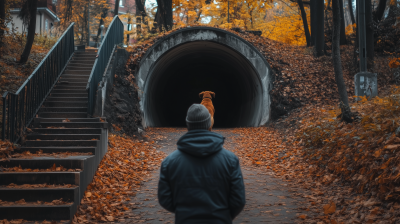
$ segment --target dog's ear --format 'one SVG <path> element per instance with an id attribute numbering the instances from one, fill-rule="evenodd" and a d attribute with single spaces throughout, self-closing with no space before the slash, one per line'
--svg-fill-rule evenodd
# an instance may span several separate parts
<path id="1" fill-rule="evenodd" d="M 203 93 L 204 95 L 204 90 L 203 92 L 199 93 L 199 97 L 202 98 Z"/>
<path id="2" fill-rule="evenodd" d="M 211 96 L 212 94 L 214 99 L 215 97 L 215 93 L 214 92 L 210 92 L 211 94 Z"/>

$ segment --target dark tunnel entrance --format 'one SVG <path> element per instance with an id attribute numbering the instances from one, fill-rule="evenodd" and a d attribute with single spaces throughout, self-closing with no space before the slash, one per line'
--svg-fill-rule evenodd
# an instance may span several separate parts
<path id="1" fill-rule="evenodd" d="M 215 122 L 214 127 L 238 127 L 255 126 L 259 124 L 262 111 L 262 104 L 263 90 L 259 76 L 251 63 L 241 54 L 229 47 L 221 44 L 209 41 L 196 41 L 179 45 L 171 49 L 163 54 L 149 71 L 144 90 L 145 94 L 144 111 L 149 126 L 162 127 L 173 127 L 186 126 L 185 121 L 186 113 L 189 107 L 194 103 L 200 103 L 199 93 L 203 91 L 212 91 L 216 93 L 216 97 L 212 100 L 216 111 L 214 116 Z"/>

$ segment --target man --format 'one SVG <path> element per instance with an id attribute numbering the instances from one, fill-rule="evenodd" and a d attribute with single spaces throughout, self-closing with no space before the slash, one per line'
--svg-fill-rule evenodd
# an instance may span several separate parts
<path id="1" fill-rule="evenodd" d="M 158 195 L 159 203 L 166 209 L 171 212 L 175 213 L 175 223 L 180 224 L 230 224 L 235 217 L 241 212 L 245 204 L 245 192 L 243 180 L 238 158 L 231 152 L 223 148 L 224 137 L 219 134 L 207 131 L 211 124 L 210 115 L 206 107 L 200 104 L 194 104 L 188 109 L 186 121 L 188 132 L 181 137 L 177 143 L 178 149 L 172 153 L 162 162 L 158 190 Z"/>

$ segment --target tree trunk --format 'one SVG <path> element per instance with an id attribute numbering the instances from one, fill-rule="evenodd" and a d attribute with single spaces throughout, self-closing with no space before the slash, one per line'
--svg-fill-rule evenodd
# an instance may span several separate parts
<path id="1" fill-rule="evenodd" d="M 297 4 L 298 3 L 300 9 L 303 22 L 304 29 L 306 38 L 307 46 L 311 46 L 311 39 L 309 29 L 308 27 L 307 16 L 305 12 L 302 0 L 297 0 Z"/>
<path id="2" fill-rule="evenodd" d="M 348 0 L 349 9 L 350 13 L 351 21 L 352 19 L 352 24 L 355 24 L 356 23 L 355 20 L 353 9 L 353 7 L 352 0 Z"/>
<path id="3" fill-rule="evenodd" d="M 172 4 L 172 0 L 164 0 L 165 4 L 164 3 L 165 9 L 165 20 L 164 18 L 166 30 L 171 30 L 173 26 L 173 21 Z"/>
<path id="4" fill-rule="evenodd" d="M 136 29 L 137 37 L 139 38 L 140 35 L 142 31 L 142 20 L 143 22 L 142 17 L 141 4 L 141 0 L 135 0 L 136 10 L 135 9 L 136 25 Z"/>
<path id="5" fill-rule="evenodd" d="M 310 11 L 311 29 L 311 46 L 314 46 L 316 42 L 316 9 L 316 1 L 318 0 L 310 0 Z"/>
<path id="6" fill-rule="evenodd" d="M 165 30 L 169 30 L 172 29 L 173 22 L 172 11 L 172 0 L 157 0 L 158 8 L 157 7 L 157 12 L 155 20 L 156 21 L 160 31 L 162 31 L 163 27 Z"/>
<path id="7" fill-rule="evenodd" d="M 0 48 L 3 44 L 3 37 L 5 30 L 4 31 L 5 27 L 5 0 L 0 0 Z"/>
<path id="8" fill-rule="evenodd" d="M 374 13 L 374 17 L 373 17 L 375 22 L 377 22 L 381 20 L 383 15 L 385 11 L 386 5 L 387 0 L 379 0 L 378 8 L 377 9 Z"/>
<path id="9" fill-rule="evenodd" d="M 368 64 L 368 68 L 372 68 L 373 64 L 374 56 L 374 29 L 372 15 L 372 7 L 371 0 L 366 0 L 365 3 L 365 12 L 366 32 L 366 48 L 368 61 L 367 66 Z"/>
<path id="10" fill-rule="evenodd" d="M 23 52 L 21 55 L 20 61 L 19 62 L 23 64 L 27 61 L 33 44 L 35 36 L 36 22 L 36 18 L 37 6 L 38 0 L 27 0 L 27 3 L 25 4 L 28 4 L 29 8 L 30 17 L 28 29 L 27 41 Z"/>
<path id="11" fill-rule="evenodd" d="M 359 70 L 359 64 L 358 59 L 359 55 L 357 54 L 359 46 L 359 30 L 357 26 L 355 33 L 356 31 L 356 38 L 354 42 L 353 60 L 353 66 L 357 69 L 355 70 Z M 356 24 L 358 24 L 358 7 L 356 7 L 356 16 L 357 14 L 356 20 Z"/>
<path id="12" fill-rule="evenodd" d="M 65 4 L 66 4 L 65 14 L 65 18 L 61 20 L 62 24 L 62 26 L 66 27 L 72 16 L 72 1 L 74 0 L 66 0 Z"/>
<path id="13" fill-rule="evenodd" d="M 114 16 L 118 15 L 119 11 L 119 8 L 120 0 L 115 0 L 115 1 Z"/>
<path id="14" fill-rule="evenodd" d="M 336 83 L 338 88 L 340 100 L 345 106 L 349 106 L 348 98 L 345 83 L 343 77 L 342 67 L 340 53 L 340 28 L 341 24 L 340 13 L 340 0 L 332 0 L 333 26 L 332 51 L 332 55 L 335 77 Z"/>
<path id="15" fill-rule="evenodd" d="M 155 22 L 157 23 L 157 27 L 161 33 L 161 30 L 162 32 L 165 23 L 164 20 L 164 4 L 163 0 L 157 0 L 157 11 L 155 17 Z"/>
<path id="16" fill-rule="evenodd" d="M 340 45 L 344 45 L 348 43 L 347 42 L 345 32 L 345 28 L 346 28 L 345 26 L 344 15 L 343 0 L 339 0 L 340 12 L 340 20 L 341 24 L 340 29 L 341 27 L 340 34 Z"/>
<path id="17" fill-rule="evenodd" d="M 317 57 L 324 55 L 325 38 L 324 29 L 324 0 L 315 0 L 316 5 L 315 6 L 316 11 L 315 16 L 316 23 L 315 21 L 316 26 L 314 30 L 315 30 L 315 52 Z"/>
<path id="18" fill-rule="evenodd" d="M 200 8 L 197 14 L 197 16 L 194 23 L 197 23 L 199 20 L 201 16 L 202 12 L 202 11 Z"/>

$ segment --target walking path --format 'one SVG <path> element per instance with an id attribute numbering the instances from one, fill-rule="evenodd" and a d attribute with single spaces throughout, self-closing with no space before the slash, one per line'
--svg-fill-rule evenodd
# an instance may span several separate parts
<path id="1" fill-rule="evenodd" d="M 234 221 L 235 224 L 244 223 L 295 223 L 299 213 L 305 214 L 299 209 L 302 202 L 296 195 L 297 189 L 294 189 L 281 180 L 273 177 L 272 172 L 266 172 L 255 167 L 245 165 L 241 159 L 241 164 L 246 190 L 246 205 L 244 209 Z M 124 220 L 119 219 L 119 223 L 148 223 L 153 224 L 170 223 L 174 223 L 174 214 L 170 213 L 161 207 L 157 200 L 157 188 L 159 176 L 159 170 L 155 170 L 147 176 L 135 197 L 131 198 L 131 203 L 135 204 L 136 209 L 127 213 Z M 158 149 L 168 154 L 176 150 L 176 141 L 188 130 L 183 129 L 169 129 L 158 133 L 166 138 L 162 141 L 157 142 L 162 147 Z M 235 136 L 231 131 L 231 129 L 212 130 L 226 137 L 224 147 L 229 150 L 233 150 L 234 144 L 233 140 Z"/>

